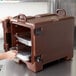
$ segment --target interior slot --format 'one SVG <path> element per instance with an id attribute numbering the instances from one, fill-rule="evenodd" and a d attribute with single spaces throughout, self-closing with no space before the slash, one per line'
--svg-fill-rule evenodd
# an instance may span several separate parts
<path id="1" fill-rule="evenodd" d="M 23 45 L 25 44 L 18 43 L 18 47 L 17 45 L 18 51 L 17 58 L 23 61 L 23 62 L 30 61 L 31 61 L 31 47 L 27 46 Z"/>
<path id="2" fill-rule="evenodd" d="M 16 35 L 14 36 L 18 36 L 25 39 L 31 39 L 31 29 L 26 27 L 20 26 L 17 25 L 16 30 Z"/>
<path id="3" fill-rule="evenodd" d="M 30 61 L 31 56 L 31 52 L 29 51 L 24 52 L 26 51 L 20 51 L 17 55 L 16 57 L 21 60 L 25 62 L 28 61 Z"/>
<path id="4" fill-rule="evenodd" d="M 19 40 L 18 41 L 28 46 L 32 46 L 31 40 L 29 39 L 25 39 L 18 36 L 15 37 Z"/>

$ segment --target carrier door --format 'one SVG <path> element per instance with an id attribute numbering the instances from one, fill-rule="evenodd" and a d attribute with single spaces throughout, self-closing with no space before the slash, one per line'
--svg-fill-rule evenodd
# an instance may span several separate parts
<path id="1" fill-rule="evenodd" d="M 3 25 L 4 37 L 4 47 L 5 51 L 8 51 L 11 46 L 11 23 L 9 19 L 5 19 L 7 20 L 3 21 Z"/>

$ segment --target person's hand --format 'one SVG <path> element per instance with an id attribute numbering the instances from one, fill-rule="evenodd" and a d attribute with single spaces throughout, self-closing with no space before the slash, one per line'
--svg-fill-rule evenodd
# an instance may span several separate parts
<path id="1" fill-rule="evenodd" d="M 15 50 L 10 50 L 12 51 L 5 52 L 5 59 L 9 60 L 13 60 L 16 56 L 17 55 L 17 51 Z"/>

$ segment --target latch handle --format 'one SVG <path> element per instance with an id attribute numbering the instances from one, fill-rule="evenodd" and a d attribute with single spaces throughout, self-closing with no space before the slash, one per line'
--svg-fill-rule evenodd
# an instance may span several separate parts
<path id="1" fill-rule="evenodd" d="M 57 15 L 60 16 L 66 16 L 66 11 L 63 9 L 57 9 L 56 12 Z"/>
<path id="2" fill-rule="evenodd" d="M 18 22 L 26 22 L 27 21 L 27 17 L 23 14 L 20 14 L 17 16 Z"/>

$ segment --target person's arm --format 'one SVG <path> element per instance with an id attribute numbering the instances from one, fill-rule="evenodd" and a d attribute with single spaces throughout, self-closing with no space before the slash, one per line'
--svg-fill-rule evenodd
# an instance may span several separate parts
<path id="1" fill-rule="evenodd" d="M 17 51 L 15 49 L 14 51 L 10 51 L 2 53 L 0 53 L 0 60 L 7 59 L 8 60 L 12 60 L 16 57 L 17 53 Z"/>

